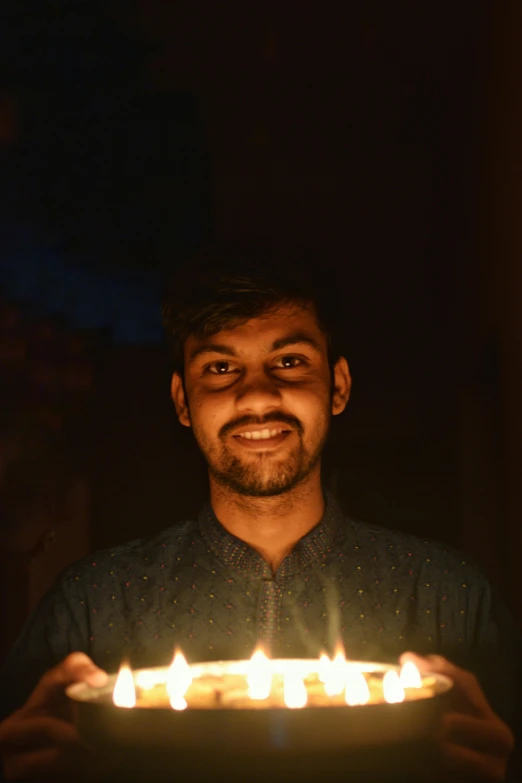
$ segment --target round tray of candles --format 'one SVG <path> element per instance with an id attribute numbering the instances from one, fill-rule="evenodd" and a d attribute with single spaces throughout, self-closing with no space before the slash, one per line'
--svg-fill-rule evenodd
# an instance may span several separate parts
<path id="1" fill-rule="evenodd" d="M 432 674 L 421 676 L 412 663 L 401 667 L 379 663 L 348 661 L 339 655 L 334 658 L 269 660 L 258 650 L 250 660 L 188 664 L 179 652 L 170 666 L 132 671 L 125 663 L 102 689 L 78 683 L 68 687 L 67 694 L 77 704 L 78 732 L 88 746 L 120 758 L 128 779 L 137 780 L 262 780 L 268 775 L 274 780 L 293 779 L 310 780 L 327 774 L 330 780 L 370 781 L 413 781 L 436 780 L 438 762 L 435 739 L 452 682 L 442 675 Z"/>

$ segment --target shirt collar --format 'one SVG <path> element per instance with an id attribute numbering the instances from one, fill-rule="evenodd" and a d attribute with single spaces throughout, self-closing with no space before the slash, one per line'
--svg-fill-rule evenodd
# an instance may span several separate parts
<path id="1" fill-rule="evenodd" d="M 252 547 L 226 530 L 216 517 L 209 502 L 200 513 L 198 521 L 202 535 L 209 548 L 224 565 L 243 576 L 250 576 L 262 578 L 272 578 L 270 567 Z M 324 489 L 325 509 L 322 519 L 311 531 L 298 541 L 291 553 L 283 560 L 276 573 L 276 580 L 294 575 L 305 568 L 326 561 L 337 533 L 343 522 L 343 514 L 331 491 Z"/>

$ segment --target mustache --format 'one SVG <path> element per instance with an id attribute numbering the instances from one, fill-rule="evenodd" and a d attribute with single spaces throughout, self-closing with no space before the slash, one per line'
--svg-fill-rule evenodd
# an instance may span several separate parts
<path id="1" fill-rule="evenodd" d="M 288 414 L 273 412 L 261 418 L 252 416 L 244 416 L 226 424 L 220 429 L 219 437 L 225 437 L 237 428 L 251 424 L 261 426 L 271 422 L 284 423 L 288 424 L 296 430 L 301 435 L 303 429 L 301 423 L 294 417 Z"/>

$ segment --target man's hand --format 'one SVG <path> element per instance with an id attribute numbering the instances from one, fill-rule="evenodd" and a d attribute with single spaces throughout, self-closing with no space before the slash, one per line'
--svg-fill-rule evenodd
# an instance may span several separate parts
<path id="1" fill-rule="evenodd" d="M 106 683 L 108 675 L 96 666 L 88 656 L 79 651 L 69 655 L 64 661 L 44 675 L 24 706 L 0 724 L 0 753 L 3 763 L 5 779 L 9 781 L 22 780 L 43 781 L 68 776 L 72 779 L 79 779 L 88 759 L 88 753 L 81 744 L 74 723 L 73 705 L 65 696 L 65 687 L 72 683 L 83 681 L 94 687 L 101 687 Z"/>
<path id="2" fill-rule="evenodd" d="M 471 673 L 456 666 L 441 656 L 433 655 L 424 657 L 408 652 L 400 656 L 400 665 L 412 660 L 421 673 L 428 672 L 438 673 L 448 676 L 454 683 L 449 708 L 444 716 L 441 737 L 441 749 L 444 762 L 447 768 L 455 777 L 450 779 L 461 779 L 486 783 L 500 783 L 505 780 L 507 761 L 514 748 L 514 737 L 508 726 L 494 713 L 487 700 L 476 677 Z"/>

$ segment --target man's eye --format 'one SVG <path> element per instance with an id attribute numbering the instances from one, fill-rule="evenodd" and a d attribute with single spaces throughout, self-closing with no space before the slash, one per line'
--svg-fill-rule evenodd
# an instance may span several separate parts
<path id="1" fill-rule="evenodd" d="M 292 355 L 286 355 L 277 360 L 279 366 L 281 366 L 285 369 L 291 369 L 300 365 L 303 364 L 303 360 L 296 356 Z"/>
<path id="2" fill-rule="evenodd" d="M 206 367 L 206 371 L 212 373 L 210 374 L 223 375 L 228 374 L 231 364 L 230 362 L 224 361 L 216 361 Z"/>

